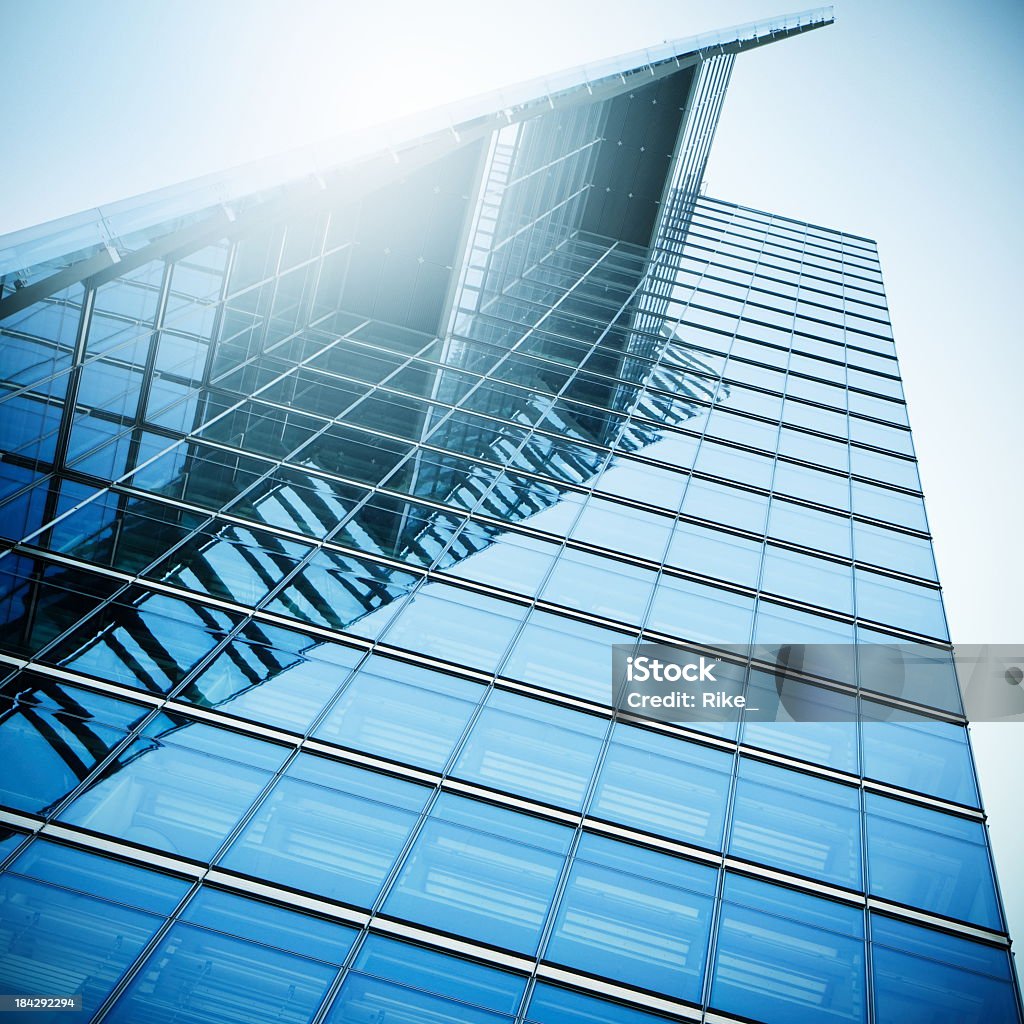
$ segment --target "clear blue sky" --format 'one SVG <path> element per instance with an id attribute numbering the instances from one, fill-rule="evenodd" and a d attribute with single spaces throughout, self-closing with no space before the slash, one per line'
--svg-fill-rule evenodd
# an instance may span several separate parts
<path id="1" fill-rule="evenodd" d="M 1022 282 L 1024 110 L 1024 4 L 1007 0 L 840 0 L 835 26 L 740 56 L 707 176 L 712 195 L 878 239 L 953 639 L 963 643 L 1024 641 L 1021 430 L 1022 332 L 1010 301 Z M 494 0 L 372 3 L 177 0 L 176 4 L 0 0 L 4 37 L 4 157 L 0 164 L 0 233 L 264 156 L 366 124 L 658 41 L 798 9 L 782 0 L 518 0 L 514 7 Z M 1002 886 L 1015 934 L 1024 935 L 1024 830 L 1016 781 L 1024 769 L 1024 725 L 972 727 Z"/>

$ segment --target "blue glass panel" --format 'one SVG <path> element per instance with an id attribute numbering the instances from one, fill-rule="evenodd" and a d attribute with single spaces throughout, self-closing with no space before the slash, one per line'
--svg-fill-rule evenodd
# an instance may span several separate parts
<path id="1" fill-rule="evenodd" d="M 348 631 L 362 637 L 375 638 L 388 624 L 403 605 L 402 599 L 420 578 L 412 574 L 331 551 L 325 551 L 311 558 L 309 563 L 281 593 L 267 606 L 281 614 L 330 628 Z M 274 579 L 280 580 L 280 570 L 275 570 Z"/>
<path id="2" fill-rule="evenodd" d="M 585 552 L 566 549 L 558 560 L 541 594 L 543 600 L 632 624 L 640 624 L 657 576 L 653 571 Z"/>
<path id="3" fill-rule="evenodd" d="M 190 887 L 189 882 L 153 871 L 37 838 L 10 866 L 10 871 L 161 915 L 170 915 Z"/>
<path id="4" fill-rule="evenodd" d="M 725 900 L 722 907 L 710 1002 L 714 1009 L 773 1024 L 822 1024 L 826 1022 L 862 1023 L 865 1013 L 864 947 L 861 937 L 862 917 L 860 910 L 732 875 L 726 881 Z"/>
<path id="5" fill-rule="evenodd" d="M 756 533 L 763 533 L 768 503 L 768 497 L 709 481 L 695 479 L 690 482 L 682 507 L 682 513 Z"/>
<path id="6" fill-rule="evenodd" d="M 389 981 L 385 981 L 352 971 L 348 975 L 325 1020 L 325 1024 L 349 1024 L 356 1021 L 386 1021 L 390 1024 L 438 1024 L 449 1021 L 470 1024 L 511 1024 L 516 1018 L 468 1004 L 463 998 L 446 998 Z"/>
<path id="7" fill-rule="evenodd" d="M 396 660 L 372 656 L 347 686 L 315 733 L 317 737 L 349 747 L 438 771 L 444 767 L 453 748 L 486 690 L 478 684 Z"/>
<path id="8" fill-rule="evenodd" d="M 875 1020 L 880 1024 L 989 1024 L 1018 1022 L 1021 1018 L 1014 992 L 1013 970 L 1006 952 L 956 937 L 874 915 L 872 920 Z"/>
<path id="9" fill-rule="evenodd" d="M 176 924 L 156 948 L 105 1019 L 123 1024 L 135 1024 L 142 1019 L 153 1024 L 176 1024 L 182 1020 L 182 1007 L 186 1007 L 189 1024 L 301 1024 L 312 1019 L 337 971 L 335 967 L 187 924 Z"/>
<path id="10" fill-rule="evenodd" d="M 525 978 L 424 948 L 371 934 L 365 939 L 354 964 L 354 968 L 376 977 L 401 981 L 427 991 L 454 998 L 461 998 L 472 1004 L 511 1014 L 515 1012 L 525 987 Z"/>
<path id="11" fill-rule="evenodd" d="M 47 659 L 80 672 L 152 692 L 166 693 L 211 651 L 240 620 L 235 616 L 133 588 L 128 593 L 109 605 L 47 655 Z"/>
<path id="12" fill-rule="evenodd" d="M 302 733 L 338 690 L 352 668 L 363 655 L 359 650 L 329 644 L 313 644 L 307 640 L 305 645 L 309 656 L 256 643 L 232 642 L 176 697 L 180 700 L 206 707 L 221 707 L 228 713 L 269 725 Z"/>
<path id="13" fill-rule="evenodd" d="M 845 664 L 839 656 L 840 648 L 853 644 L 854 630 L 852 624 L 761 599 L 758 605 L 755 624 L 754 643 L 767 645 L 773 648 L 780 645 L 807 644 L 832 645 L 836 653 L 834 678 L 844 681 L 851 681 L 856 677 L 852 646 L 846 653 Z"/>
<path id="14" fill-rule="evenodd" d="M 716 869 L 587 834 L 582 836 L 544 958 L 682 999 L 700 1002 L 716 876 Z"/>
<path id="15" fill-rule="evenodd" d="M 272 946 L 307 957 L 338 965 L 342 964 L 358 934 L 351 928 L 254 899 L 209 888 L 204 888 L 189 901 L 179 919 L 254 942 Z"/>
<path id="16" fill-rule="evenodd" d="M 818 470 L 781 461 L 777 463 L 773 485 L 776 492 L 794 497 L 812 501 L 842 511 L 847 511 L 850 507 L 850 483 L 847 477 L 828 473 Z"/>
<path id="17" fill-rule="evenodd" d="M 861 689 L 903 698 L 924 705 L 958 713 L 963 712 L 952 651 L 919 643 L 909 643 L 898 640 L 892 636 L 858 625 L 856 630 Z"/>
<path id="18" fill-rule="evenodd" d="M 922 499 L 885 488 L 855 480 L 852 484 L 853 499 L 853 512 L 859 515 L 923 532 L 927 532 L 928 526 Z"/>
<path id="19" fill-rule="evenodd" d="M 508 692 L 493 690 L 490 695 L 453 769 L 454 775 L 493 788 L 529 797 L 547 803 L 578 810 L 587 791 L 608 721 Z"/>
<path id="20" fill-rule="evenodd" d="M 0 864 L 16 850 L 27 837 L 25 834 L 12 830 L 5 826 L 0 832 L 1 837 L 0 840 Z"/>
<path id="21" fill-rule="evenodd" d="M 697 471 L 722 478 L 765 488 L 770 487 L 774 468 L 773 457 L 752 453 L 706 440 L 700 447 L 695 466 Z"/>
<path id="22" fill-rule="evenodd" d="M 867 571 L 857 568 L 856 574 L 857 612 L 860 617 L 943 640 L 948 638 L 940 591 L 913 583 Z"/>
<path id="23" fill-rule="evenodd" d="M 589 813 L 595 816 L 711 849 L 720 849 L 732 760 L 732 756 L 724 752 L 654 732 L 617 724 L 613 730 L 612 737 Z"/>
<path id="24" fill-rule="evenodd" d="M 21 455 L 34 460 L 51 461 L 54 454 L 61 415 L 61 406 L 39 402 L 26 395 L 15 395 L 0 404 L 0 435 L 3 439 L 3 447 L 6 452 Z"/>
<path id="25" fill-rule="evenodd" d="M 815 557 L 768 544 L 765 548 L 765 555 L 761 586 L 765 591 L 795 599 L 805 603 L 849 614 L 853 613 L 853 570 L 849 565 Z"/>
<path id="26" fill-rule="evenodd" d="M 596 491 L 627 497 L 637 501 L 657 506 L 673 512 L 677 510 L 687 481 L 687 476 L 659 467 L 653 466 L 614 456 L 594 486 Z M 658 459 L 665 459 L 669 452 L 662 453 L 657 441 L 654 446 L 648 446 L 644 451 L 645 455 Z"/>
<path id="27" fill-rule="evenodd" d="M 84 1010 L 91 1016 L 162 924 L 161 917 L 8 873 L 0 878 L 0 930 L 7 938 L 0 959 L 0 989 L 12 993 L 60 995 L 82 994 Z M 32 1019 L 57 1024 L 70 1018 L 66 1011 L 35 1012 Z"/>
<path id="28" fill-rule="evenodd" d="M 530 616 L 504 665 L 500 669 L 501 674 L 551 690 L 588 699 L 606 705 L 611 703 L 608 669 L 610 645 L 628 643 L 634 640 L 634 636 L 550 613 L 535 610 Z"/>
<path id="29" fill-rule="evenodd" d="M 386 634 L 386 643 L 492 672 L 527 611 L 523 606 L 477 593 L 436 583 L 429 583 L 416 593 Z"/>
<path id="30" fill-rule="evenodd" d="M 872 893 L 905 904 L 998 930 L 1002 925 L 982 823 L 965 819 L 871 794 L 866 794 L 869 873 Z"/>
<path id="31" fill-rule="evenodd" d="M 753 597 L 664 574 L 659 581 L 647 624 L 648 628 L 683 639 L 698 642 L 744 644 L 749 640 L 754 604 Z"/>
<path id="32" fill-rule="evenodd" d="M 740 763 L 729 852 L 743 858 L 821 880 L 853 888 L 860 886 L 860 822 L 858 790 L 745 758 Z"/>
<path id="33" fill-rule="evenodd" d="M 667 564 L 690 571 L 752 588 L 757 588 L 763 544 L 755 541 L 691 523 L 679 522 L 674 529 L 666 560 Z"/>
<path id="34" fill-rule="evenodd" d="M 933 554 L 930 542 L 926 539 L 902 533 L 873 524 L 854 521 L 853 527 L 855 556 L 858 561 L 889 568 L 926 579 L 937 580 Z"/>
<path id="35" fill-rule="evenodd" d="M 32 700 L 15 702 L 0 698 L 0 744 L 5 762 L 19 765 L 19 771 L 4 771 L 0 777 L 0 802 L 11 808 L 33 812 L 43 811 L 77 786 L 103 757 L 123 739 L 126 731 L 65 711 L 37 705 Z"/>
<path id="36" fill-rule="evenodd" d="M 616 504 L 605 499 L 594 497 L 587 503 L 572 533 L 574 539 L 600 546 L 612 551 L 618 551 L 657 561 L 661 561 L 671 526 L 670 518 Z"/>
<path id="37" fill-rule="evenodd" d="M 908 711 L 894 714 L 892 710 L 865 701 L 863 706 L 865 719 L 862 727 L 865 775 L 897 786 L 971 806 L 978 806 L 978 796 L 966 730 L 960 726 L 913 716 Z M 873 717 L 896 720 L 872 721 Z"/>
<path id="38" fill-rule="evenodd" d="M 776 676 L 757 670 L 751 670 L 747 692 L 749 706 L 763 708 L 778 707 L 777 721 L 743 721 L 743 741 L 754 746 L 775 751 L 790 757 L 854 773 L 858 771 L 857 699 L 849 694 L 807 684 L 790 677 L 784 678 L 781 690 Z"/>
<path id="39" fill-rule="evenodd" d="M 342 764 L 307 756 L 299 757 L 257 811 L 221 862 L 226 867 L 363 907 L 371 906 L 411 831 L 428 793 L 424 788 Z"/>
<path id="40" fill-rule="evenodd" d="M 119 756 L 115 764 L 60 816 L 63 821 L 188 857 L 204 859 L 212 855 L 230 830 L 271 777 L 269 772 L 153 737 L 137 740 Z M 233 733 L 193 724 L 174 734 L 175 740 L 193 738 L 200 749 L 208 738 L 215 750 L 222 739 L 229 749 L 240 740 Z M 249 740 L 258 748 L 267 745 Z"/>
<path id="41" fill-rule="evenodd" d="M 846 473 L 849 468 L 849 456 L 848 445 L 844 442 L 824 438 L 788 427 L 783 427 L 780 436 L 778 453 Z"/>
<path id="42" fill-rule="evenodd" d="M 851 447 L 851 470 L 854 475 L 861 476 L 913 490 L 920 490 L 920 482 L 916 462 L 906 459 L 902 459 L 861 448 L 855 445 Z"/>
<path id="43" fill-rule="evenodd" d="M 507 590 L 533 596 L 559 551 L 556 544 L 509 531 L 501 531 L 472 522 L 460 533 L 456 543 L 465 545 L 469 556 L 456 549 L 450 550 L 443 559 L 441 567 L 452 575 L 492 585 Z"/>
<path id="44" fill-rule="evenodd" d="M 430 819 L 423 828 L 384 905 L 384 912 L 521 952 L 534 952 L 571 835 L 569 829 L 502 809 L 442 794 Z"/>
<path id="45" fill-rule="evenodd" d="M 773 498 L 770 509 L 768 532 L 770 536 L 844 557 L 851 557 L 851 521 L 849 517 L 809 508 L 778 498 Z"/>

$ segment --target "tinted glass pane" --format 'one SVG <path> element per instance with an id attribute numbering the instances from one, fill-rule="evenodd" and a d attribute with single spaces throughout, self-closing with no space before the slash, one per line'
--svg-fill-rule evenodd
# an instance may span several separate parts
<path id="1" fill-rule="evenodd" d="M 67 995 L 81 993 L 86 1012 L 94 1012 L 164 921 L 161 917 L 8 873 L 0 879 L 0 928 L 9 937 L 0 960 L 0 987 L 11 993 Z M 54 1011 L 41 1014 L 37 1019 L 59 1021 L 69 1016 L 66 1012 Z"/>
<path id="2" fill-rule="evenodd" d="M 720 847 L 732 759 L 729 754 L 682 740 L 622 725 L 616 725 L 590 809 L 592 815 L 715 850 Z"/>
<path id="3" fill-rule="evenodd" d="M 741 758 L 729 852 L 746 859 L 852 888 L 860 885 L 860 826 L 859 795 L 856 789 L 747 759 Z"/>
<path id="4" fill-rule="evenodd" d="M 442 769 L 468 722 L 475 707 L 486 691 L 478 684 L 392 659 L 371 657 L 346 688 L 316 731 L 317 737 L 346 746 L 435 770 Z"/>
<path id="5" fill-rule="evenodd" d="M 564 856 L 569 833 L 564 828 L 526 816 L 444 795 L 438 801 L 431 819 L 425 824 L 384 905 L 385 912 L 522 952 L 534 952 Z"/>
<path id="6" fill-rule="evenodd" d="M 231 744 L 241 748 L 238 753 L 258 758 L 279 749 L 207 726 L 192 724 L 172 733 L 174 743 L 159 738 L 167 732 L 166 725 L 135 741 L 91 788 L 79 796 L 60 817 L 67 822 L 188 857 L 202 859 L 210 857 L 271 777 L 270 772 L 208 753 L 203 747 L 232 753 Z M 189 749 L 184 743 L 196 744 L 201 749 Z M 275 758 L 283 760 L 283 750 Z"/>
<path id="7" fill-rule="evenodd" d="M 420 787 L 334 762 L 307 756 L 298 758 L 255 814 L 223 860 L 224 866 L 360 906 L 370 907 L 414 825 L 428 791 Z"/>
<path id="8" fill-rule="evenodd" d="M 142 1020 L 158 1022 L 176 1022 L 182 1019 L 182 1006 L 187 1007 L 189 1022 L 252 1022 L 256 1024 L 285 1021 L 297 1024 L 310 1020 L 337 971 L 335 967 L 187 924 L 176 924 L 150 956 L 135 979 L 115 1005 L 107 1019 L 127 1024 Z"/>
<path id="9" fill-rule="evenodd" d="M 454 774 L 471 781 L 572 809 L 580 809 L 588 786 L 608 721 L 498 690 L 492 692 L 454 767 Z"/>
<path id="10" fill-rule="evenodd" d="M 700 1001 L 716 871 L 711 868 L 586 834 L 581 839 L 565 892 L 562 897 L 545 958 L 682 999 Z"/>
<path id="11" fill-rule="evenodd" d="M 984 1024 L 988 1022 L 1020 1020 L 1013 989 L 1012 968 L 1005 952 L 961 938 L 947 935 L 900 921 L 875 916 L 872 920 L 875 1011 L 878 1024 Z"/>
<path id="12" fill-rule="evenodd" d="M 727 880 L 719 932 L 710 1004 L 717 1009 L 773 1024 L 818 1024 L 831 1021 L 860 1024 L 865 1015 L 864 949 L 860 935 L 861 911 L 751 880 L 732 877 Z M 834 926 L 837 932 L 816 925 Z"/>
<path id="13" fill-rule="evenodd" d="M 371 935 L 367 937 L 356 959 L 354 972 L 350 973 L 327 1019 L 338 1024 L 362 1019 L 396 1021 L 406 1024 L 429 1024 L 443 1020 L 463 1020 L 477 1024 L 511 1020 L 525 986 L 525 979 L 430 950 Z"/>
<path id="14" fill-rule="evenodd" d="M 1002 927 L 982 824 L 872 794 L 867 794 L 869 875 L 872 893 L 899 902 L 995 929 Z"/>
<path id="15" fill-rule="evenodd" d="M 535 987 L 527 1012 L 527 1020 L 533 1024 L 658 1024 L 665 1021 L 663 1017 L 647 1014 L 642 1011 L 539 982 Z"/>

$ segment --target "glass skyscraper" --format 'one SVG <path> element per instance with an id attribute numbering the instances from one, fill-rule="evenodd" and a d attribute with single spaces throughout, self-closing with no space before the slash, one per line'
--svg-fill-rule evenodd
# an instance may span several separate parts
<path id="1" fill-rule="evenodd" d="M 656 1021 L 995 1024 L 1022 1019 L 956 682 L 870 672 L 872 651 L 900 643 L 948 660 L 947 632 L 874 242 L 702 196 L 699 185 L 736 54 L 829 22 L 821 11 L 666 45 L 491 96 L 336 148 L 207 179 L 0 239 L 0 524 L 6 543 L 0 558 L 0 1011 L 48 998 L 24 1020 L 358 1024 L 648 1024 Z M 734 690 L 762 703 L 779 689 L 784 652 L 809 644 L 834 652 L 824 674 L 789 664 L 778 719 L 651 721 L 613 706 L 610 649 L 641 642 L 752 650 L 730 668 Z"/>

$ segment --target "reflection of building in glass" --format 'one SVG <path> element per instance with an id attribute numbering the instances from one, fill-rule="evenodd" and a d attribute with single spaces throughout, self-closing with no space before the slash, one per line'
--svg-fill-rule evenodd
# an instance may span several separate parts
<path id="1" fill-rule="evenodd" d="M 63 1020 L 416 1022 L 885 1021 L 1006 1021 L 1020 1018 L 963 719 L 951 690 L 888 692 L 861 664 L 829 686 L 798 682 L 786 706 L 813 705 L 812 722 L 648 723 L 611 712 L 610 645 L 643 640 L 776 646 L 911 640 L 943 653 L 948 641 L 873 242 L 697 196 L 734 53 L 828 20 L 819 14 L 679 44 L 527 89 L 297 177 L 252 170 L 5 239 L 0 296 L 3 580 L 0 818 L 0 993 L 82 996 L 86 1010 Z M 774 682 L 754 666 L 737 681 L 750 695 Z"/>

